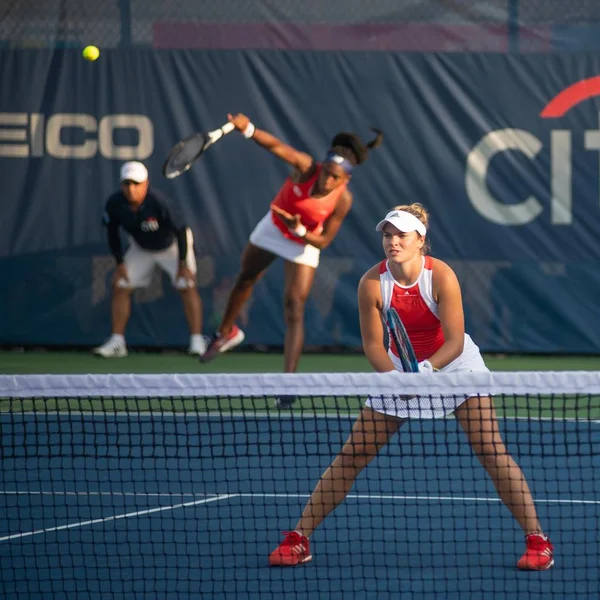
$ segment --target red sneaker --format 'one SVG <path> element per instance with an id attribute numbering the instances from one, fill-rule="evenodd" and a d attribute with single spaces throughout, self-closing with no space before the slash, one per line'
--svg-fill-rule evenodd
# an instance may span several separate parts
<path id="1" fill-rule="evenodd" d="M 270 554 L 269 559 L 270 566 L 293 566 L 311 561 L 313 556 L 310 553 L 310 546 L 308 538 L 295 532 L 282 532 L 286 537 L 282 543 Z"/>
<path id="2" fill-rule="evenodd" d="M 517 567 L 522 570 L 546 570 L 551 568 L 554 564 L 553 552 L 554 548 L 547 536 L 542 533 L 532 533 L 526 536 L 526 551 L 518 562 Z"/>
<path id="3" fill-rule="evenodd" d="M 212 360 L 219 354 L 228 351 L 242 343 L 245 338 L 245 334 L 237 325 L 233 325 L 228 334 L 224 335 L 218 333 L 218 332 L 213 335 L 204 353 L 199 360 L 204 363 Z"/>

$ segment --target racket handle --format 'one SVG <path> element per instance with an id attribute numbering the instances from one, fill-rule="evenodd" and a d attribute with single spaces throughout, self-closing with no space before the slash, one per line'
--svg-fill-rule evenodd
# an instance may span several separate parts
<path id="1" fill-rule="evenodd" d="M 227 123 L 221 127 L 223 134 L 227 134 L 231 132 L 235 129 L 235 125 L 233 123 L 229 122 Z"/>

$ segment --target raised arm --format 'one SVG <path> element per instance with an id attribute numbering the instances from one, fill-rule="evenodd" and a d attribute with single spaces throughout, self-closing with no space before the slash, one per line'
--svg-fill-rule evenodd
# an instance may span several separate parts
<path id="1" fill-rule="evenodd" d="M 245 115 L 239 113 L 234 115 L 228 113 L 228 119 L 238 130 L 246 135 L 251 135 L 251 139 L 256 143 L 264 148 L 296 169 L 303 174 L 309 172 L 314 166 L 314 160 L 310 155 L 299 151 L 284 143 L 276 137 L 264 130 L 258 129 L 251 123 L 249 118 Z"/>
<path id="2" fill-rule="evenodd" d="M 371 366 L 378 372 L 386 372 L 395 370 L 394 366 L 384 345 L 384 330 L 381 315 L 382 304 L 379 277 L 378 264 L 366 272 L 360 280 L 358 288 L 358 301 L 360 326 L 363 350 Z"/>

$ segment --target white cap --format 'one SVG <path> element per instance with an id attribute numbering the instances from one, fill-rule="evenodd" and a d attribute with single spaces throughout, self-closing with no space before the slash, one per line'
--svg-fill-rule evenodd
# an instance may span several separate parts
<path id="1" fill-rule="evenodd" d="M 120 173 L 120 181 L 122 182 L 128 180 L 138 183 L 145 182 L 148 178 L 148 172 L 146 167 L 140 162 L 134 161 L 130 161 L 122 165 Z"/>
<path id="2" fill-rule="evenodd" d="M 388 213 L 383 220 L 378 223 L 376 227 L 376 231 L 382 231 L 386 223 L 390 223 L 399 230 L 406 233 L 406 232 L 417 231 L 420 235 L 425 236 L 426 234 L 426 227 L 417 217 L 405 211 L 397 210 L 393 210 Z"/>

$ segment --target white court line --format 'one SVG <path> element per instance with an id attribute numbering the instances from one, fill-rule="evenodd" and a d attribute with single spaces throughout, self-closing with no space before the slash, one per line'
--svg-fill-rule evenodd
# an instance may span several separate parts
<path id="1" fill-rule="evenodd" d="M 0 542 L 58 531 L 76 528 L 128 518 L 179 509 L 201 504 L 204 504 L 229 498 L 237 494 L 225 494 L 220 496 L 164 507 L 158 507 L 141 511 L 136 511 L 119 515 L 73 523 L 55 527 L 47 528 L 0 537 Z"/>
<path id="2" fill-rule="evenodd" d="M 346 496 L 347 499 L 370 500 L 397 500 L 404 501 L 408 500 L 429 501 L 479 502 L 501 502 L 501 498 L 479 497 L 443 496 L 421 495 L 423 496 L 411 495 L 377 494 L 350 494 Z M 248 494 L 241 493 L 232 495 L 238 497 L 247 497 L 252 498 L 256 497 L 265 498 L 308 498 L 311 494 L 287 494 L 283 493 L 259 494 Z M 534 502 L 538 503 L 583 504 L 600 505 L 600 500 L 555 499 L 543 499 L 535 498 Z"/>
<path id="3" fill-rule="evenodd" d="M 37 495 L 42 496 L 46 495 L 51 496 L 95 496 L 93 497 L 104 496 L 135 497 L 162 497 L 166 498 L 181 497 L 189 497 L 196 498 L 201 497 L 205 498 L 207 497 L 214 498 L 220 494 L 214 493 L 192 493 L 174 492 L 170 493 L 136 492 L 117 492 L 111 491 L 107 492 L 99 491 L 74 492 L 62 491 L 10 491 L 0 490 L 0 495 Z"/>
<path id="4" fill-rule="evenodd" d="M 133 517 L 141 516 L 204 504 L 236 497 L 243 498 L 309 498 L 310 494 L 266 493 L 262 494 L 250 493 L 235 493 L 231 494 L 224 494 L 212 497 L 165 507 L 159 507 L 96 519 L 47 528 L 0 537 L 0 542 L 7 541 L 64 530 L 71 529 Z M 365 500 L 380 500 L 456 502 L 479 502 L 496 503 L 501 502 L 500 498 L 451 496 L 437 496 L 427 495 L 423 496 L 409 495 L 377 494 L 349 494 L 346 499 Z M 600 500 L 554 499 L 544 499 L 536 498 L 535 503 L 553 504 L 600 505 Z M 32 495 L 47 494 L 64 495 L 64 492 L 57 493 L 49 492 L 16 492 L 4 491 L 0 494 L 28 494 Z M 96 494 L 72 493 L 78 495 L 94 495 Z"/>
<path id="5" fill-rule="evenodd" d="M 183 496 L 196 497 L 203 494 L 204 499 L 161 509 L 153 509 L 136 513 L 130 513 L 124 516 L 140 515 L 161 510 L 167 510 L 197 504 L 207 503 L 219 500 L 237 497 L 242 498 L 285 498 L 292 499 L 309 498 L 311 493 L 244 493 L 216 494 L 206 493 L 202 494 L 182 493 L 135 493 L 113 492 L 71 492 L 31 491 L 0 491 L 0 495 L 30 495 L 34 496 L 43 495 L 68 496 L 124 496 L 153 497 L 160 496 L 164 497 Z M 376 494 L 349 494 L 346 498 L 360 500 L 400 500 L 468 502 L 501 502 L 499 497 L 444 496 L 424 495 Z M 558 504 L 571 504 L 578 505 L 583 504 L 600 505 L 600 500 L 567 499 L 559 498 L 540 499 L 535 497 L 535 503 Z"/>

